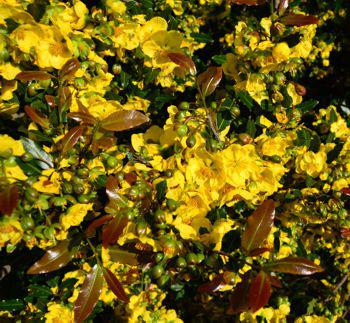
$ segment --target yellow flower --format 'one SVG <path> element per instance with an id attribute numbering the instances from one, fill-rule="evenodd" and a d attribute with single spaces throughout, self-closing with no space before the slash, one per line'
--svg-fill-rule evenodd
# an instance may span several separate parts
<path id="1" fill-rule="evenodd" d="M 81 102 L 87 107 L 88 107 L 89 112 L 96 118 L 101 120 L 107 117 L 111 114 L 117 111 L 123 110 L 123 106 L 117 101 L 111 100 L 107 100 L 101 96 L 99 95 L 87 95 L 81 98 Z M 75 106 L 71 108 L 71 112 L 77 111 L 78 106 Z"/>
<path id="2" fill-rule="evenodd" d="M 8 244 L 15 245 L 21 240 L 23 234 L 23 230 L 19 221 L 15 218 L 14 217 L 2 216 L 0 220 L 0 249 Z"/>
<path id="3" fill-rule="evenodd" d="M 270 18 L 262 18 L 260 24 L 261 26 L 264 30 L 267 35 L 270 36 L 270 29 L 272 25 L 272 22 Z"/>
<path id="4" fill-rule="evenodd" d="M 272 156 L 277 155 L 281 157 L 285 156 L 286 150 L 287 146 L 288 148 L 288 141 L 284 138 L 277 136 L 278 137 L 271 138 L 267 138 L 262 144 L 261 150 L 264 156 Z"/>
<path id="5" fill-rule="evenodd" d="M 73 323 L 73 312 L 71 309 L 64 305 L 51 302 L 51 303 L 48 304 L 48 311 L 45 315 L 46 323 Z"/>
<path id="6" fill-rule="evenodd" d="M 22 142 L 20 140 L 16 140 L 5 134 L 6 135 L 0 135 L 0 154 L 4 153 L 8 151 L 12 151 L 12 155 L 16 156 L 20 156 L 24 154 L 25 152 Z"/>
<path id="7" fill-rule="evenodd" d="M 297 105 L 301 103 L 302 101 L 302 96 L 299 95 L 296 91 L 295 86 L 291 83 L 290 82 L 287 86 L 287 91 L 288 95 L 292 98 L 293 102 L 293 105 Z"/>
<path id="8" fill-rule="evenodd" d="M 107 10 L 109 13 L 113 13 L 113 15 L 117 16 L 125 14 L 126 10 L 126 6 L 122 1 L 118 0 L 107 0 L 106 3 Z"/>
<path id="9" fill-rule="evenodd" d="M 141 47 L 144 54 L 148 56 L 151 60 L 151 66 L 165 70 L 167 74 L 171 73 L 178 65 L 174 63 L 168 58 L 167 53 L 170 52 L 182 52 L 181 47 L 183 40 L 183 36 L 179 32 L 175 31 L 170 31 L 160 30 L 152 35 Z"/>
<path id="10" fill-rule="evenodd" d="M 15 180 L 25 181 L 27 178 L 23 171 L 20 167 L 16 165 L 17 166 L 11 166 L 13 167 L 7 166 L 5 168 L 5 174 L 11 183 L 17 181 Z"/>
<path id="11" fill-rule="evenodd" d="M 55 172 L 54 169 L 49 169 L 43 171 L 37 182 L 33 184 L 33 188 L 34 188 L 38 191 L 43 193 L 54 194 L 59 194 L 60 192 L 60 181 L 61 181 L 59 173 Z"/>
<path id="12" fill-rule="evenodd" d="M 20 50 L 24 53 L 34 55 L 35 63 L 42 68 L 52 68 L 60 69 L 72 55 L 67 45 L 71 40 L 64 38 L 56 26 L 49 26 L 42 24 L 36 24 L 23 24 L 16 28 L 12 33 L 10 37 L 17 45 Z"/>
<path id="13" fill-rule="evenodd" d="M 68 230 L 70 227 L 74 226 L 78 226 L 84 219 L 84 218 L 88 212 L 88 211 L 92 210 L 93 204 L 93 203 L 84 204 L 78 203 L 69 208 L 66 214 L 61 215 L 60 222 L 64 230 Z"/>
<path id="14" fill-rule="evenodd" d="M 143 25 L 140 31 L 140 42 L 143 43 L 147 40 L 155 33 L 159 31 L 166 31 L 168 26 L 168 25 L 165 19 L 161 17 L 154 17 Z"/>
<path id="15" fill-rule="evenodd" d="M 305 316 L 297 318 L 295 321 L 295 323 L 330 323 L 331 321 L 327 318 L 322 316 L 312 315 L 305 315 Z"/>
<path id="16" fill-rule="evenodd" d="M 327 155 L 324 151 L 320 151 L 316 153 L 315 153 L 311 151 L 307 151 L 307 152 L 299 154 L 296 158 L 296 172 L 300 174 L 301 173 L 305 173 L 309 175 L 309 176 L 316 177 L 320 175 L 320 174 L 324 169 L 327 164 L 326 162 L 327 160 Z"/>
<path id="17" fill-rule="evenodd" d="M 276 62 L 279 63 L 283 62 L 289 59 L 291 51 L 287 43 L 285 42 L 283 42 L 278 44 L 273 48 L 272 53 L 272 55 Z"/>
<path id="18" fill-rule="evenodd" d="M 255 153 L 254 145 L 246 145 L 242 146 L 237 144 L 233 144 L 225 149 L 217 153 L 215 157 L 218 165 L 220 165 L 220 170 L 225 174 L 226 182 L 231 185 L 235 187 L 245 187 L 246 181 L 250 177 L 255 173 L 256 173 L 259 166 L 259 161 L 258 157 Z"/>

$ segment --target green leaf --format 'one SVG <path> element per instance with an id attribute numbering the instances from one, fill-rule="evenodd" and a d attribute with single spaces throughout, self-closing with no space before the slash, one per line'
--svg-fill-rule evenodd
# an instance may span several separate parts
<path id="1" fill-rule="evenodd" d="M 210 43 L 214 42 L 213 38 L 210 35 L 201 33 L 191 33 L 190 35 L 196 42 L 203 43 Z"/>
<path id="2" fill-rule="evenodd" d="M 153 82 L 156 79 L 160 72 L 160 69 L 149 69 L 146 74 L 144 80 L 145 84 L 149 84 Z"/>
<path id="3" fill-rule="evenodd" d="M 226 63 L 226 55 L 214 55 L 212 58 L 214 62 L 218 64 L 219 65 L 224 65 L 222 64 Z"/>
<path id="4" fill-rule="evenodd" d="M 160 201 L 164 199 L 166 194 L 167 187 L 167 183 L 165 180 L 161 182 L 156 184 L 156 197 L 158 201 Z"/>
<path id="5" fill-rule="evenodd" d="M 7 311 L 12 312 L 22 310 L 25 306 L 25 305 L 22 300 L 16 299 L 9 299 L 7 300 L 1 300 L 0 303 L 0 311 Z"/>
<path id="6" fill-rule="evenodd" d="M 295 145 L 298 146 L 304 146 L 309 147 L 311 142 L 311 135 L 310 131 L 306 129 L 303 129 L 297 132 L 297 138 L 294 142 Z"/>
<path id="7" fill-rule="evenodd" d="M 87 275 L 81 288 L 77 299 L 74 305 L 74 322 L 81 323 L 90 315 L 97 303 L 100 295 L 102 291 L 103 283 L 103 276 L 101 267 L 97 263 L 92 269 L 88 275 Z"/>
<path id="8" fill-rule="evenodd" d="M 120 83 L 122 87 L 122 88 L 126 88 L 128 86 L 131 76 L 129 74 L 122 70 L 120 74 Z"/>
<path id="9" fill-rule="evenodd" d="M 250 135 L 253 139 L 254 137 L 256 132 L 256 128 L 255 123 L 252 119 L 249 119 L 247 122 L 246 133 Z"/>
<path id="10" fill-rule="evenodd" d="M 244 251 L 249 254 L 252 251 L 262 246 L 269 234 L 272 228 L 274 220 L 275 212 L 274 200 L 265 200 L 253 213 L 247 220 L 247 227 L 243 233 L 241 241 L 241 245 Z"/>
<path id="11" fill-rule="evenodd" d="M 221 111 L 216 115 L 217 121 L 216 120 L 218 130 L 222 131 L 223 130 L 228 126 L 231 124 L 232 118 L 231 114 L 229 111 L 225 110 L 226 111 Z"/>
<path id="12" fill-rule="evenodd" d="M 246 106 L 249 110 L 252 110 L 254 106 L 254 102 L 252 98 L 249 94 L 248 92 L 244 91 L 240 91 L 236 93 L 236 94 L 240 102 Z"/>
<path id="13" fill-rule="evenodd" d="M 300 110 L 305 113 L 315 108 L 319 103 L 319 101 L 312 99 L 311 100 L 305 101 L 296 106 L 296 108 Z"/>
<path id="14" fill-rule="evenodd" d="M 33 158 L 38 160 L 38 165 L 43 169 L 47 169 L 52 168 L 54 167 L 52 157 L 41 148 L 33 141 L 29 138 L 21 137 L 21 140 L 25 150 L 33 156 Z"/>
<path id="15" fill-rule="evenodd" d="M 17 164 L 23 171 L 27 176 L 37 176 L 41 174 L 41 170 L 37 164 L 38 163 L 34 160 L 33 160 L 29 162 L 24 162 L 18 157 L 16 157 L 16 162 Z"/>

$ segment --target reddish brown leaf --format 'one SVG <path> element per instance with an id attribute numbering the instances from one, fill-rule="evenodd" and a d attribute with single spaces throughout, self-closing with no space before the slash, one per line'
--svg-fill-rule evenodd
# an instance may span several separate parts
<path id="1" fill-rule="evenodd" d="M 195 75 L 197 72 L 196 67 L 192 59 L 188 56 L 181 53 L 179 53 L 171 52 L 166 55 L 170 58 L 170 60 L 173 62 L 178 65 L 179 65 L 179 67 L 185 71 L 190 73 L 191 75 Z"/>
<path id="2" fill-rule="evenodd" d="M 62 87 L 64 88 L 59 88 L 58 94 L 59 98 L 59 103 L 60 107 L 68 106 L 71 104 L 72 94 L 69 88 L 67 87 Z"/>
<path id="3" fill-rule="evenodd" d="M 281 0 L 279 1 L 275 1 L 276 5 L 275 7 L 277 11 L 278 9 L 278 14 L 281 15 L 283 15 L 288 7 L 289 5 L 289 0 Z"/>
<path id="4" fill-rule="evenodd" d="M 341 228 L 340 231 L 342 238 L 346 238 L 350 236 L 350 228 Z"/>
<path id="5" fill-rule="evenodd" d="M 203 97 L 204 97 L 208 96 L 214 92 L 220 82 L 222 78 L 222 68 L 220 67 L 209 67 L 206 71 L 200 74 L 197 79 L 198 86 L 201 93 Z"/>
<path id="6" fill-rule="evenodd" d="M 247 226 L 242 236 L 241 245 L 244 250 L 249 254 L 250 252 L 256 249 L 261 247 L 268 236 L 272 228 L 275 214 L 275 208 L 273 200 L 265 200 L 253 213 L 247 220 Z"/>
<path id="7" fill-rule="evenodd" d="M 59 77 L 63 79 L 69 79 L 73 77 L 75 73 L 79 68 L 80 67 L 80 63 L 78 59 L 74 58 L 70 59 L 64 64 L 59 73 Z"/>
<path id="8" fill-rule="evenodd" d="M 115 176 L 110 176 L 107 178 L 106 187 L 106 193 L 109 198 L 109 202 L 107 206 L 106 207 L 106 211 L 109 213 L 115 213 L 119 208 L 127 205 L 127 201 L 124 196 L 120 195 L 119 192 L 118 181 Z"/>
<path id="9" fill-rule="evenodd" d="M 205 283 L 199 286 L 197 290 L 199 294 L 200 293 L 213 293 L 217 291 L 218 289 L 226 284 L 223 274 L 219 274 L 214 277 L 212 281 Z"/>
<path id="10" fill-rule="evenodd" d="M 113 113 L 106 118 L 101 121 L 101 127 L 106 130 L 115 131 L 122 131 L 131 129 L 149 121 L 149 118 L 141 112 L 134 110 L 120 110 L 122 111 L 117 111 Z"/>
<path id="11" fill-rule="evenodd" d="M 91 237 L 95 235 L 95 230 L 99 227 L 103 225 L 105 223 L 113 218 L 113 216 L 111 215 L 105 215 L 93 221 L 89 225 L 85 231 L 85 235 L 88 237 Z"/>
<path id="12" fill-rule="evenodd" d="M 129 297 L 126 294 L 122 285 L 118 279 L 109 269 L 105 268 L 103 270 L 103 274 L 106 281 L 109 287 L 112 291 L 117 297 L 117 298 L 126 303 L 130 302 L 129 301 Z"/>
<path id="13" fill-rule="evenodd" d="M 250 284 L 251 272 L 249 271 L 242 277 L 242 281 L 236 285 L 236 286 L 230 298 L 230 305 L 228 310 L 228 314 L 232 314 L 244 312 L 248 310 L 249 309 L 248 298 Z"/>
<path id="14" fill-rule="evenodd" d="M 277 288 L 281 288 L 283 287 L 281 281 L 275 276 L 270 276 L 270 281 L 272 286 Z"/>
<path id="15" fill-rule="evenodd" d="M 135 173 L 131 172 L 124 175 L 124 180 L 128 182 L 128 184 L 132 185 L 136 182 L 137 178 L 137 175 Z"/>
<path id="16" fill-rule="evenodd" d="M 261 5 L 266 3 L 266 0 L 229 0 L 229 3 L 231 3 L 239 5 L 246 5 L 250 6 L 257 5 Z"/>
<path id="17" fill-rule="evenodd" d="M 102 242 L 104 247 L 107 248 L 109 244 L 110 245 L 115 244 L 122 233 L 128 222 L 128 220 L 127 216 L 123 215 L 118 215 L 112 220 L 108 223 L 104 225 L 102 233 Z"/>
<path id="18" fill-rule="evenodd" d="M 263 267 L 267 270 L 277 272 L 293 274 L 300 275 L 312 275 L 312 274 L 324 271 L 324 269 L 313 262 L 305 258 L 299 257 L 287 257 L 268 264 Z"/>
<path id="19" fill-rule="evenodd" d="M 48 105 L 52 108 L 56 107 L 55 97 L 51 95 L 45 95 L 45 99 Z"/>
<path id="20" fill-rule="evenodd" d="M 26 113 L 32 120 L 32 121 L 39 125 L 43 128 L 48 129 L 50 128 L 50 124 L 49 120 L 46 116 L 36 109 L 28 105 L 24 108 Z"/>
<path id="21" fill-rule="evenodd" d="M 265 271 L 260 271 L 258 275 L 253 279 L 250 285 L 248 298 L 248 302 L 250 310 L 254 313 L 255 312 L 266 305 L 268 302 L 271 295 L 271 284 L 269 275 L 264 272 Z"/>
<path id="22" fill-rule="evenodd" d="M 273 250 L 272 248 L 257 248 L 249 252 L 249 256 L 254 257 Z"/>
<path id="23" fill-rule="evenodd" d="M 53 76 L 50 74 L 46 72 L 42 71 L 23 71 L 16 75 L 16 79 L 26 82 L 36 80 L 48 80 L 52 78 Z"/>
<path id="24" fill-rule="evenodd" d="M 79 125 L 69 130 L 62 139 L 62 148 L 61 152 L 63 155 L 71 149 L 77 142 L 82 135 L 86 127 L 83 125 Z"/>
<path id="25" fill-rule="evenodd" d="M 97 303 L 100 295 L 102 291 L 103 283 L 103 277 L 102 270 L 100 266 L 96 264 L 92 269 L 90 273 L 87 275 L 81 288 L 77 299 L 74 305 L 74 321 L 78 323 L 83 322 L 90 314 L 93 310 Z"/>
<path id="26" fill-rule="evenodd" d="M 0 211 L 2 214 L 11 215 L 13 211 L 17 206 L 19 198 L 19 193 L 17 185 L 13 184 L 14 185 L 7 185 L 0 193 Z"/>
<path id="27" fill-rule="evenodd" d="M 293 14 L 293 13 L 281 18 L 281 22 L 286 25 L 289 25 L 298 26 L 298 27 L 312 24 L 316 24 L 320 21 L 319 20 L 316 16 L 299 14 Z"/>
<path id="28" fill-rule="evenodd" d="M 113 246 L 108 248 L 108 253 L 110 257 L 111 261 L 123 264 L 127 264 L 133 266 L 139 265 L 138 264 L 138 255 L 134 253 L 127 251 L 121 249 L 115 246 Z"/>
<path id="29" fill-rule="evenodd" d="M 67 240 L 61 242 L 56 246 L 46 251 L 43 257 L 36 262 L 28 269 L 27 274 L 42 274 L 54 271 L 59 269 L 65 266 L 71 261 L 74 256 L 74 252 L 68 249 L 69 241 Z"/>
<path id="30" fill-rule="evenodd" d="M 67 116 L 75 120 L 76 121 L 84 123 L 84 124 L 93 125 L 96 123 L 96 119 L 90 114 L 87 114 L 83 112 L 70 112 L 72 113 L 68 113 Z"/>
<path id="31" fill-rule="evenodd" d="M 350 188 L 344 188 L 340 190 L 342 191 L 341 192 L 346 195 L 349 196 L 350 196 Z"/>

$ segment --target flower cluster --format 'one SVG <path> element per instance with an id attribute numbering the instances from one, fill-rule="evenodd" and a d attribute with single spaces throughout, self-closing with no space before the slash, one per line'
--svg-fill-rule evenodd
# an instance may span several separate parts
<path id="1" fill-rule="evenodd" d="M 350 130 L 348 76 L 334 57 L 342 57 L 349 40 L 349 36 L 339 37 L 348 12 L 345 0 L 307 2 L 295 0 L 202 0 L 82 1 L 0 0 L 0 287 L 0 317 L 49 322 L 117 321 L 134 322 L 240 321 L 245 322 L 333 322 L 350 319 L 350 216 Z M 335 92 L 321 90 L 330 85 Z"/>

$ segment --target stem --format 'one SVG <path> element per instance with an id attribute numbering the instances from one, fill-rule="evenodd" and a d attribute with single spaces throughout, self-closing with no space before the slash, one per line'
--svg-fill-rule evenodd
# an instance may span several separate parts
<path id="1" fill-rule="evenodd" d="M 200 91 L 198 87 L 198 89 L 203 105 L 206 111 L 207 117 L 207 118 L 209 122 L 210 127 L 214 135 L 218 141 L 220 144 L 221 142 L 220 137 L 217 131 L 216 126 L 213 119 L 211 114 L 206 104 L 205 98 Z"/>
<path id="2" fill-rule="evenodd" d="M 272 16 L 274 13 L 274 1 L 276 0 L 271 0 L 270 3 L 270 12 Z"/>
<path id="3" fill-rule="evenodd" d="M 102 267 L 102 265 L 100 259 L 99 260 L 98 254 L 95 247 L 94 247 L 89 238 L 86 238 L 87 241 L 90 247 L 93 252 L 95 258 L 98 264 L 98 265 Z"/>

